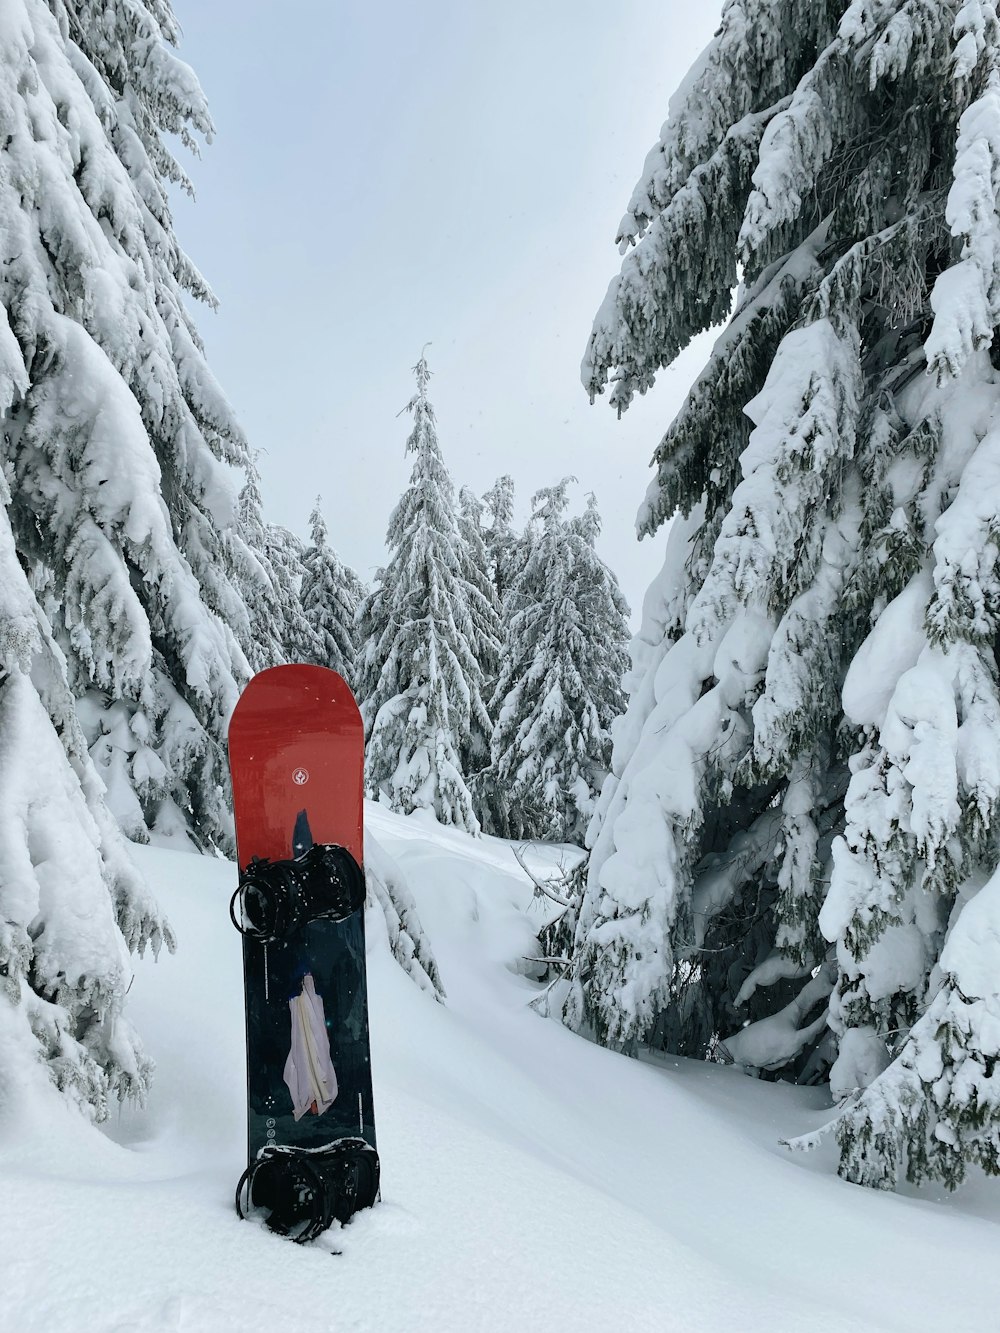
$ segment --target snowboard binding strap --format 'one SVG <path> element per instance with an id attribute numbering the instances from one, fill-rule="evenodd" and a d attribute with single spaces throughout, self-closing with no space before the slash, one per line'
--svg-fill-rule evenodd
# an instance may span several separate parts
<path id="1" fill-rule="evenodd" d="M 344 1224 L 357 1212 L 374 1204 L 378 1196 L 380 1172 L 378 1154 L 363 1138 L 347 1137 L 317 1149 L 267 1145 L 242 1176 L 236 1190 L 236 1212 L 245 1220 L 253 1209 L 266 1211 L 265 1225 L 273 1232 L 301 1244 L 314 1240 L 336 1220 Z"/>
<path id="2" fill-rule="evenodd" d="M 362 868 L 346 848 L 333 844 L 315 844 L 297 858 L 281 861 L 253 858 L 241 874 L 239 884 L 230 902 L 230 917 L 235 927 L 246 937 L 265 943 L 287 940 L 308 922 L 320 920 L 342 921 L 361 908 L 365 899 L 365 880 Z"/>

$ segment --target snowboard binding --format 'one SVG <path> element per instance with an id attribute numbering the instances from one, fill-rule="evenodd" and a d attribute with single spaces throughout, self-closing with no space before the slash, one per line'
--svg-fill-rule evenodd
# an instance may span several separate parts
<path id="1" fill-rule="evenodd" d="M 230 902 L 230 917 L 235 927 L 245 936 L 263 943 L 287 940 L 308 922 L 320 920 L 342 921 L 361 908 L 365 899 L 365 880 L 362 868 L 346 848 L 333 844 L 316 844 L 296 858 L 281 861 L 253 858 L 241 874 L 239 884 Z"/>
<path id="2" fill-rule="evenodd" d="M 361 1138 L 348 1136 L 321 1148 L 313 1149 L 267 1145 L 241 1177 L 236 1192 L 236 1211 L 241 1219 L 246 1219 L 254 1209 L 264 1211 L 267 1229 L 300 1245 L 314 1240 L 336 1220 L 344 1224 L 357 1212 L 374 1204 L 378 1196 L 380 1173 L 377 1151 Z"/>

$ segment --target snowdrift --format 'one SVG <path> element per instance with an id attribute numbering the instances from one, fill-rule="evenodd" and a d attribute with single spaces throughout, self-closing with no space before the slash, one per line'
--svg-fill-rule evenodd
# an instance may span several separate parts
<path id="1" fill-rule="evenodd" d="M 369 825 L 395 875 L 404 875 L 439 967 L 447 1002 L 411 979 L 393 957 L 382 911 L 368 912 L 371 1022 L 383 1203 L 310 1248 L 298 1248 L 234 1217 L 231 1198 L 243 1163 L 245 1126 L 240 948 L 226 911 L 236 875 L 230 862 L 154 847 L 135 850 L 181 940 L 177 955 L 137 964 L 129 1010 L 158 1066 L 147 1108 L 123 1107 L 101 1133 L 70 1112 L 27 1070 L 17 1070 L 0 1108 L 4 1328 L 23 1333 L 145 1331 L 404 1330 L 769 1330 L 981 1330 L 997 1326 L 1000 1186 L 978 1180 L 954 1198 L 895 1196 L 857 1189 L 835 1178 L 830 1156 L 791 1157 L 778 1146 L 779 1136 L 812 1130 L 830 1116 L 826 1091 L 763 1085 L 726 1068 L 682 1061 L 635 1062 L 593 1046 L 529 1009 L 534 932 L 545 917 L 507 844 L 368 808 Z M 528 863 L 541 873 L 558 858 L 558 849 L 534 848 Z"/>

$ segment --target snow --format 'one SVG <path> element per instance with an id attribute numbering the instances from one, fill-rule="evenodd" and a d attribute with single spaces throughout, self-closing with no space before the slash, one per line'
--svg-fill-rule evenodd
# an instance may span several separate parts
<path id="1" fill-rule="evenodd" d="M 825 1009 L 811 1023 L 803 1025 L 806 1015 L 834 989 L 834 977 L 822 968 L 799 992 L 785 1008 L 749 1024 L 732 1036 L 726 1038 L 724 1049 L 737 1064 L 748 1069 L 782 1069 L 802 1050 L 818 1037 L 827 1024 Z"/>
<path id="2" fill-rule="evenodd" d="M 179 934 L 178 954 L 137 964 L 129 1009 L 159 1067 L 148 1107 L 113 1112 L 107 1136 L 87 1125 L 42 1086 L 37 1065 L 14 1065 L 19 1076 L 0 1106 L 0 1159 L 4 1176 L 4 1326 L 22 1333 L 255 1330 L 502 1330 L 769 1330 L 819 1326 L 827 1333 L 992 1328 L 1000 1287 L 995 1248 L 1000 1202 L 996 1186 L 977 1179 L 955 1198 L 926 1189 L 918 1199 L 858 1189 L 835 1178 L 827 1149 L 791 1158 L 777 1137 L 815 1129 L 832 1115 L 825 1090 L 762 1084 L 728 1068 L 684 1060 L 632 1061 L 588 1043 L 527 1008 L 539 987 L 525 975 L 541 911 L 507 844 L 368 806 L 369 828 L 409 884 L 449 995 L 446 1005 L 416 986 L 390 956 L 380 912 L 369 913 L 369 969 L 374 1078 L 383 1184 L 382 1204 L 308 1248 L 298 1248 L 236 1218 L 231 1205 L 245 1140 L 240 941 L 226 919 L 234 872 L 230 862 L 155 846 L 134 849 Z M 560 849 L 534 846 L 527 861 L 539 875 L 555 869 Z"/>
<path id="3" fill-rule="evenodd" d="M 885 607 L 872 630 L 855 655 L 847 672 L 842 694 L 844 714 L 857 725 L 873 724 L 882 727 L 897 684 L 904 673 L 915 665 L 927 641 L 922 619 L 931 593 L 930 575 L 922 571 L 910 581 L 904 590 Z"/>
<path id="4" fill-rule="evenodd" d="M 975 351 L 993 342 L 993 326 L 1000 315 L 1000 285 L 996 277 L 1000 263 L 1000 222 L 996 213 L 1000 189 L 1000 74 L 993 68 L 986 91 L 966 109 L 960 121 L 952 183 L 946 207 L 946 220 L 953 236 L 964 240 L 960 261 L 938 275 L 930 302 L 936 318 L 926 344 L 928 366 L 942 378 L 957 375 Z M 955 51 L 959 69 L 967 62 L 962 52 Z"/>
<path id="5" fill-rule="evenodd" d="M 837 1058 L 830 1071 L 830 1084 L 831 1096 L 838 1101 L 859 1089 L 868 1087 L 885 1069 L 889 1062 L 885 1042 L 871 1026 L 847 1028 L 841 1038 Z"/>
<path id="6" fill-rule="evenodd" d="M 940 962 L 942 971 L 953 976 L 964 997 L 989 1000 L 993 1009 L 997 1008 L 996 993 L 996 980 L 1000 973 L 1000 872 L 998 870 L 964 907 L 942 951 Z"/>
<path id="7" fill-rule="evenodd" d="M 770 121 L 761 139 L 758 165 L 752 174 L 753 190 L 748 201 L 738 240 L 741 259 L 747 261 L 763 244 L 769 231 L 798 216 L 807 190 L 815 179 L 815 174 L 830 156 L 833 146 L 826 106 L 815 86 L 816 78 L 815 73 L 801 81 L 789 106 Z"/>

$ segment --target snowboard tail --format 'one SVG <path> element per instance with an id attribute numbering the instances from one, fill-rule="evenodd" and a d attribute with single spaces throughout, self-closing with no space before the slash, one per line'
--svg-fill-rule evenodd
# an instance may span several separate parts
<path id="1" fill-rule="evenodd" d="M 380 1171 L 377 1153 L 365 1139 L 343 1138 L 322 1149 L 299 1149 L 277 1146 L 264 1148 L 243 1174 L 236 1190 L 236 1211 L 245 1220 L 252 1208 L 266 1210 L 269 1229 L 298 1243 L 310 1242 L 329 1227 L 335 1218 L 344 1224 L 360 1209 L 373 1206 L 378 1196 Z"/>
<path id="2" fill-rule="evenodd" d="M 243 936 L 247 1052 L 248 1166 L 237 1192 L 237 1209 L 262 1208 L 272 1230 L 300 1241 L 312 1239 L 336 1217 L 343 1221 L 376 1199 L 379 1180 L 371 1080 L 365 956 L 362 802 L 363 726 L 353 695 L 338 674 L 317 666 L 283 666 L 261 672 L 248 684 L 233 715 L 229 736 L 240 880 L 230 906 L 231 918 Z"/>

